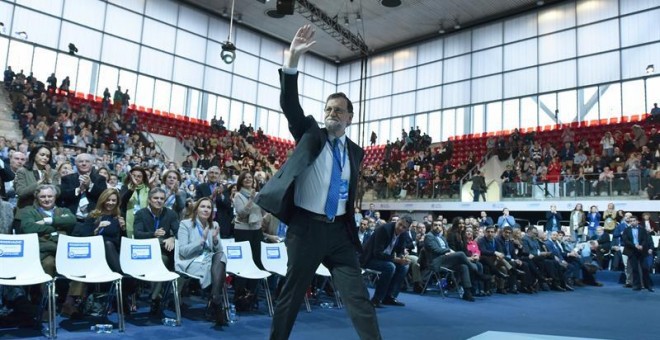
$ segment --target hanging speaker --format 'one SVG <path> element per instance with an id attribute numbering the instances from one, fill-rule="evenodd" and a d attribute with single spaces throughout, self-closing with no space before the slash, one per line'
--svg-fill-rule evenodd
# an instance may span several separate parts
<path id="1" fill-rule="evenodd" d="M 295 0 L 278 0 L 277 3 L 276 7 L 277 11 L 279 14 L 290 15 L 294 14 Z"/>

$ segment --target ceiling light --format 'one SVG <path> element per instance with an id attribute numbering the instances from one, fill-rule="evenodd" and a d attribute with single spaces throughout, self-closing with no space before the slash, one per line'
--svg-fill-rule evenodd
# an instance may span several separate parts
<path id="1" fill-rule="evenodd" d="M 228 11 L 226 7 L 224 8 L 223 8 L 222 12 L 222 16 L 225 17 L 229 16 L 228 15 Z"/>
<path id="2" fill-rule="evenodd" d="M 242 14 L 238 14 L 236 18 L 236 19 L 238 23 L 242 23 Z"/>
<path id="3" fill-rule="evenodd" d="M 457 22 L 454 26 L 453 28 L 457 30 L 461 28 L 460 24 Z"/>
<path id="4" fill-rule="evenodd" d="M 537 6 L 542 6 L 546 3 L 542 0 L 539 0 L 536 2 Z"/>
<path id="5" fill-rule="evenodd" d="M 344 19 L 344 25 L 349 25 L 349 20 L 348 16 L 345 16 Z"/>
<path id="6" fill-rule="evenodd" d="M 646 71 L 647 74 L 651 74 L 654 73 L 655 69 L 654 71 L 654 66 L 655 65 L 651 64 L 647 66 Z"/>
<path id="7" fill-rule="evenodd" d="M 356 21 L 360 22 L 362 19 L 360 13 L 357 13 L 356 16 Z"/>

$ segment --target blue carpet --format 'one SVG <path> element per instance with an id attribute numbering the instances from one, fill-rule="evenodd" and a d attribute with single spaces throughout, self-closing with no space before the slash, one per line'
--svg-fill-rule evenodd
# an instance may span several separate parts
<path id="1" fill-rule="evenodd" d="M 590 339 L 659 339 L 658 330 L 651 326 L 657 323 L 657 317 L 660 305 L 660 292 L 652 293 L 645 291 L 637 292 L 623 288 L 616 281 L 620 273 L 600 272 L 598 276 L 605 286 L 577 288 L 575 292 L 543 292 L 533 295 L 497 295 L 479 299 L 471 304 L 458 299 L 454 293 L 445 299 L 432 291 L 423 296 L 403 292 L 398 299 L 406 303 L 406 307 L 388 307 L 378 310 L 380 328 L 385 339 L 412 339 L 416 338 L 435 339 L 558 339 L 550 336 Z M 89 319 L 77 322 L 59 318 L 58 339 L 86 339 L 90 338 L 123 339 L 199 339 L 218 338 L 245 339 L 266 339 L 271 322 L 265 310 L 255 313 L 241 314 L 235 325 L 218 329 L 203 320 L 201 303 L 190 309 L 183 311 L 182 327 L 167 327 L 160 324 L 159 320 L 148 318 L 147 313 L 148 307 L 144 306 L 126 322 L 126 333 L 120 334 L 116 330 L 111 334 L 96 334 L 89 331 L 89 326 L 97 321 Z M 311 314 L 301 309 L 291 337 L 292 340 L 358 339 L 344 309 L 323 309 L 313 304 Z M 39 338 L 39 332 L 26 329 L 1 329 L 0 339 L 19 338 Z M 109 319 L 116 322 L 116 315 L 112 314 Z M 165 311 L 170 317 L 174 314 L 170 311 Z M 656 283 L 660 276 L 655 276 Z"/>

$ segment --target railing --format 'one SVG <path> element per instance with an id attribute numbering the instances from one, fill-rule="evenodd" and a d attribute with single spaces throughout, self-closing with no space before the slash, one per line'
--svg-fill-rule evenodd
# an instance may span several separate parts
<path id="1" fill-rule="evenodd" d="M 467 171 L 467 172 L 464 176 L 460 178 L 459 183 L 460 181 L 460 188 L 462 188 L 465 183 L 471 180 L 474 175 L 478 172 L 480 168 L 484 166 L 486 162 L 490 159 L 490 157 L 493 152 L 493 150 L 489 150 L 482 158 L 479 162 L 477 162 L 475 166 Z"/>
<path id="2" fill-rule="evenodd" d="M 142 130 L 142 132 L 148 141 L 153 143 L 159 151 L 160 154 L 164 156 L 165 160 L 169 161 L 173 158 L 169 157 L 160 144 L 153 136 L 148 130 Z"/>
<path id="3" fill-rule="evenodd" d="M 610 180 L 600 181 L 598 175 L 589 175 L 582 179 L 563 179 L 557 182 L 544 182 L 532 179 L 531 181 L 523 182 L 502 182 L 502 200 L 517 198 L 531 198 L 539 200 L 547 199 L 568 198 L 599 196 L 623 196 L 645 198 L 645 190 L 649 181 L 649 177 L 641 176 L 634 176 L 628 177 L 626 173 L 620 173 Z"/>
<path id="4" fill-rule="evenodd" d="M 442 180 L 438 182 L 431 180 L 416 180 L 392 187 L 384 183 L 377 182 L 369 185 L 365 188 L 365 193 L 372 193 L 372 200 L 423 200 L 423 199 L 460 201 L 460 182 L 452 182 L 448 180 Z M 362 196 L 361 200 L 370 198 Z"/>
<path id="5" fill-rule="evenodd" d="M 200 157 L 199 153 L 197 153 L 194 147 L 188 148 L 185 143 L 186 138 L 182 135 L 180 131 L 176 130 L 175 131 L 177 140 L 179 140 L 187 151 L 192 154 L 194 155 L 194 157 L 196 160 L 200 158 Z"/>

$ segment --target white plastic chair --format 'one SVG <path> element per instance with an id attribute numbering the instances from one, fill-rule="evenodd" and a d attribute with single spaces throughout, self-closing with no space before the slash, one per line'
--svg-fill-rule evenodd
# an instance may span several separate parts
<path id="1" fill-rule="evenodd" d="M 259 269 L 254 263 L 250 245 L 248 241 L 244 241 L 231 244 L 222 244 L 227 258 L 227 272 L 246 279 L 259 279 L 263 283 L 270 316 L 274 313 L 271 295 L 268 285 L 267 278 L 271 276 L 270 272 Z"/>
<path id="2" fill-rule="evenodd" d="M 120 259 L 120 263 L 122 270 L 125 274 L 137 279 L 150 282 L 171 282 L 176 314 L 176 325 L 181 326 L 181 318 L 177 279 L 180 278 L 178 274 L 169 271 L 165 266 L 162 260 L 162 252 L 157 238 L 143 239 L 133 239 L 122 237 L 121 244 Z"/>
<path id="3" fill-rule="evenodd" d="M 55 290 L 54 279 L 44 271 L 40 261 L 40 254 L 37 234 L 31 233 L 29 234 L 20 234 L 16 235 L 0 234 L 0 268 L 2 268 L 0 275 L 0 285 L 13 286 L 22 286 L 46 283 L 48 302 L 49 323 L 48 338 L 56 338 L 55 311 Z M 37 318 L 41 318 L 40 314 Z"/>
<path id="4" fill-rule="evenodd" d="M 316 271 L 316 275 L 322 276 L 327 280 L 328 280 L 330 284 L 333 289 L 337 305 L 337 308 L 341 308 L 343 307 L 342 300 L 341 300 L 339 292 L 335 287 L 333 283 L 331 274 L 328 268 L 321 263 L 317 269 Z"/>
<path id="5" fill-rule="evenodd" d="M 125 328 L 124 321 L 122 291 L 122 274 L 111 271 L 106 261 L 103 237 L 99 235 L 88 237 L 76 237 L 65 235 L 59 235 L 56 256 L 56 266 L 58 274 L 70 280 L 87 283 L 92 283 L 113 282 L 117 300 L 117 312 L 118 316 L 119 332 L 124 332 Z"/>
<path id="6" fill-rule="evenodd" d="M 177 273 L 184 277 L 199 280 L 201 279 L 201 277 L 187 273 L 187 272 L 177 270 L 179 267 L 180 260 L 179 251 L 179 244 L 178 240 L 175 240 L 174 257 L 174 266 Z M 225 283 L 222 290 L 223 297 L 223 301 L 225 306 L 226 320 L 230 320 L 229 299 L 228 300 L 227 287 Z"/>
<path id="7" fill-rule="evenodd" d="M 269 243 L 261 242 L 261 260 L 263 265 L 266 270 L 283 278 L 286 277 L 288 257 L 287 251 L 284 243 Z M 311 308 L 307 294 L 305 294 L 304 301 L 307 312 L 311 312 Z"/>

